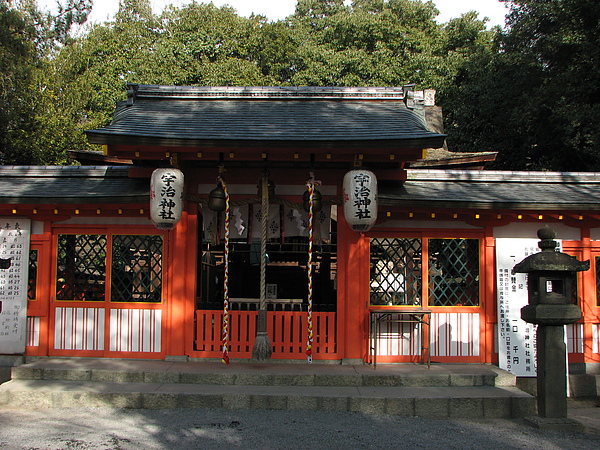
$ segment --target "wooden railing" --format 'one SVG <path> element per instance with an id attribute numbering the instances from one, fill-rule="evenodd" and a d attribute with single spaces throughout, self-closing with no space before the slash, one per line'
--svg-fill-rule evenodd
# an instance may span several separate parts
<path id="1" fill-rule="evenodd" d="M 268 311 L 267 316 L 267 331 L 272 343 L 272 358 L 281 359 L 301 359 L 306 358 L 306 345 L 308 334 L 307 322 L 308 318 L 308 312 L 292 311 Z M 196 310 L 196 349 L 199 357 L 219 358 L 222 354 L 222 328 L 223 312 L 215 310 Z M 234 358 L 251 358 L 254 341 L 256 334 L 257 311 L 229 311 L 229 357 Z M 337 333 L 336 312 L 313 312 L 313 337 L 312 354 L 314 359 L 337 359 Z"/>

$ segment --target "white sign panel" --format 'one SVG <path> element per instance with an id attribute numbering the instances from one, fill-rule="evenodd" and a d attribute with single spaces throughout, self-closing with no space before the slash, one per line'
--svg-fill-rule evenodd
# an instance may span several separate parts
<path id="1" fill-rule="evenodd" d="M 31 220 L 26 219 L 0 218 L 0 258 L 10 261 L 10 266 L 6 268 L 0 268 L 0 354 L 19 354 L 25 352 L 26 342 L 27 295 L 28 287 L 28 274 Z"/>
<path id="2" fill-rule="evenodd" d="M 499 367 L 512 373 L 517 376 L 536 377 L 536 326 L 521 320 L 520 309 L 528 304 L 527 275 L 522 273 L 512 274 L 512 268 L 528 256 L 540 251 L 537 239 L 525 239 L 497 238 L 496 243 L 496 269 L 498 329 L 499 359 Z"/>

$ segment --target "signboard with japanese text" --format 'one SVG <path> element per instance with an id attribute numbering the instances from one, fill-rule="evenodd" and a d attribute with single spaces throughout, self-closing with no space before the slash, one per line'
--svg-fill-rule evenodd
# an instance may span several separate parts
<path id="1" fill-rule="evenodd" d="M 536 368 L 536 326 L 521 320 L 520 309 L 528 304 L 527 275 L 522 273 L 513 274 L 511 271 L 514 266 L 528 256 L 539 251 L 538 239 L 499 238 L 496 241 L 496 270 L 499 360 L 499 367 L 512 373 L 517 376 L 528 377 L 535 377 L 537 373 Z"/>
<path id="2" fill-rule="evenodd" d="M 0 258 L 5 261 L 0 270 L 0 354 L 17 354 L 25 352 L 26 340 L 28 274 L 31 220 L 26 219 L 0 218 Z"/>

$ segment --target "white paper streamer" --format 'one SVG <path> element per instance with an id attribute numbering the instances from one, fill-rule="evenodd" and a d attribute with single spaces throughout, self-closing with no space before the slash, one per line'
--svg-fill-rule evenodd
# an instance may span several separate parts
<path id="1" fill-rule="evenodd" d="M 305 222 L 305 221 L 301 214 L 297 209 L 292 209 L 292 214 L 297 225 L 298 230 L 300 235 L 303 235 L 306 229 Z"/>
<path id="2" fill-rule="evenodd" d="M 234 207 L 233 209 L 234 225 L 239 235 L 243 235 L 244 232 L 246 228 L 242 216 L 242 214 L 239 207 Z"/>

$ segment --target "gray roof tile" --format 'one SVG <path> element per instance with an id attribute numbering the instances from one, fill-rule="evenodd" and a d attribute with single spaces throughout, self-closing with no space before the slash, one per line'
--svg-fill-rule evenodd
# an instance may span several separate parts
<path id="1" fill-rule="evenodd" d="M 323 143 L 346 144 L 353 141 L 368 145 L 383 142 L 403 148 L 420 148 L 442 147 L 445 135 L 429 131 L 421 117 L 406 107 L 397 90 L 380 92 L 375 89 L 353 90 L 282 88 L 263 91 L 258 88 L 237 88 L 231 92 L 220 88 L 185 88 L 158 86 L 140 86 L 130 101 L 118 104 L 112 123 L 104 128 L 86 131 L 90 142 L 98 144 L 123 144 L 184 146 L 257 144 L 294 145 L 318 145 Z"/>
<path id="2" fill-rule="evenodd" d="M 128 167 L 58 166 L 0 166 L 0 202 L 11 204 L 67 204 L 84 203 L 88 204 L 101 203 L 135 203 L 148 201 L 149 196 L 149 185 L 147 180 L 139 180 L 128 178 Z"/>
<path id="3" fill-rule="evenodd" d="M 408 170 L 406 183 L 384 182 L 379 184 L 379 198 L 382 204 L 418 207 L 502 209 L 547 210 L 600 210 L 598 195 L 600 191 L 600 173 L 521 172 L 501 171 L 463 171 L 441 170 L 415 170 Z"/>
<path id="4" fill-rule="evenodd" d="M 558 211 L 581 210 L 600 211 L 600 173 L 514 172 L 486 171 L 421 170 L 411 169 L 405 182 L 379 180 L 379 199 L 381 205 L 402 207 L 508 209 Z M 138 203 L 148 202 L 149 190 L 148 180 L 128 178 L 129 168 L 120 166 L 0 166 L 0 203 L 13 204 Z"/>

